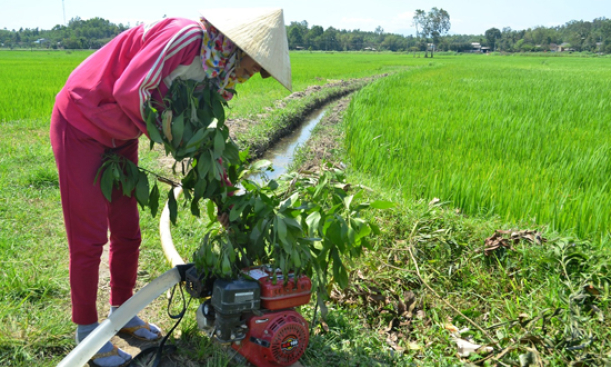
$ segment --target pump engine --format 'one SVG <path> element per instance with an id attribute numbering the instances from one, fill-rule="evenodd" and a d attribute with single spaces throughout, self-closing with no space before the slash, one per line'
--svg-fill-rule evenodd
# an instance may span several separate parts
<path id="1" fill-rule="evenodd" d="M 309 302 L 311 295 L 311 280 L 305 275 L 298 276 L 291 272 L 285 280 L 280 271 L 263 266 L 244 269 L 239 279 L 232 280 L 214 279 L 202 279 L 193 266 L 187 273 L 187 288 L 190 294 L 197 298 L 210 297 L 199 308 L 197 312 L 198 327 L 221 343 L 228 344 L 251 363 L 258 367 L 286 367 L 298 361 L 305 351 L 309 341 L 309 334 L 307 322 L 294 308 Z"/>

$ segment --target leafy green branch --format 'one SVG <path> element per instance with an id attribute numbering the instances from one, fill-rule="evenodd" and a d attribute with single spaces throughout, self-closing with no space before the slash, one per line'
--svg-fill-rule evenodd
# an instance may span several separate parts
<path id="1" fill-rule="evenodd" d="M 199 269 L 207 274 L 223 278 L 235 278 L 243 268 L 254 265 L 270 265 L 286 274 L 290 271 L 309 274 L 323 298 L 327 293 L 330 280 L 342 287 L 348 286 L 348 271 L 352 259 L 361 255 L 364 249 L 370 248 L 370 235 L 379 233 L 379 229 L 371 222 L 362 217 L 362 212 L 368 208 L 383 209 L 392 207 L 391 203 L 381 201 L 370 203 L 364 202 L 361 191 L 355 191 L 346 183 L 343 172 L 327 166 L 317 175 L 292 173 L 263 184 L 252 178 L 269 169 L 269 162 L 262 161 L 251 163 L 248 151 L 240 151 L 230 137 L 225 121 L 225 102 L 218 93 L 207 86 L 190 81 L 175 81 L 163 102 L 150 102 L 145 111 L 147 127 L 152 147 L 157 143 L 163 145 L 167 154 L 188 167 L 180 183 L 184 194 L 183 199 L 193 215 L 200 217 L 204 208 L 210 220 L 200 247 L 194 254 L 194 260 Z M 159 193 L 156 183 L 151 190 L 148 184 L 147 172 L 124 158 L 110 154 L 100 169 L 102 190 L 110 201 L 113 188 L 122 187 L 123 194 L 128 195 L 134 192 L 141 206 L 150 208 L 153 215 L 157 213 Z M 179 207 L 172 188 L 168 193 L 168 204 L 171 222 L 176 223 Z M 214 223 L 219 212 L 228 212 L 230 223 L 226 230 Z"/>
<path id="2" fill-rule="evenodd" d="M 219 206 L 223 196 L 234 190 L 227 176 L 230 165 L 240 163 L 240 155 L 238 147 L 229 137 L 229 131 L 225 124 L 225 102 L 219 94 L 205 83 L 179 80 L 173 83 L 164 101 L 149 100 L 145 108 L 145 117 L 151 150 L 156 143 L 164 146 L 166 154 L 170 155 L 178 162 L 187 161 L 189 167 L 187 175 L 180 183 L 189 199 L 193 214 L 199 215 L 199 202 L 203 199 L 211 199 Z M 101 174 L 100 186 L 106 198 L 110 201 L 113 188 L 122 188 L 124 195 L 131 196 L 133 189 L 141 206 L 150 208 L 152 216 L 156 215 L 159 205 L 159 189 L 156 183 L 151 187 L 146 177 L 150 172 L 111 152 L 104 157 L 104 162 L 96 177 L 96 182 Z M 177 207 L 173 195 L 168 193 L 171 220 L 175 225 L 177 216 Z M 161 181 L 173 183 L 169 179 Z"/>

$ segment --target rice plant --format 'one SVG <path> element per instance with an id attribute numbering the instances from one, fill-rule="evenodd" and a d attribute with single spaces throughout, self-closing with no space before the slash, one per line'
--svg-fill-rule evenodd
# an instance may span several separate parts
<path id="1" fill-rule="evenodd" d="M 611 125 L 611 93 L 607 86 L 611 72 L 604 59 L 556 59 L 545 62 L 531 58 L 493 57 L 464 57 L 386 78 L 362 90 L 353 100 L 347 115 L 347 140 L 349 155 L 356 169 L 380 176 L 388 185 L 401 189 L 404 197 L 448 200 L 465 212 L 477 215 L 495 214 L 508 222 L 548 225 L 552 228 L 581 236 L 601 236 L 611 228 L 610 203 L 611 143 L 607 135 Z"/>

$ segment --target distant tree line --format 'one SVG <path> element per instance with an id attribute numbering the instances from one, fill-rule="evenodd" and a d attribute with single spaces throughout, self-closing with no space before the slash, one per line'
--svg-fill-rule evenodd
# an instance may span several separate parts
<path id="1" fill-rule="evenodd" d="M 444 34 L 443 24 L 435 29 L 420 28 L 417 37 L 386 33 L 379 25 L 374 31 L 348 30 L 339 30 L 333 27 L 325 29 L 317 25 L 308 28 L 308 21 L 294 22 L 287 26 L 289 45 L 291 49 L 338 51 L 367 50 L 406 51 L 422 51 L 431 50 L 433 43 L 435 50 L 465 52 L 472 51 L 476 43 L 493 51 L 516 52 L 557 51 L 561 46 L 563 50 L 585 51 L 611 53 L 611 20 L 603 17 L 588 21 L 571 21 L 561 26 L 549 27 L 541 26 L 524 30 L 516 30 L 506 27 L 501 30 L 492 28 L 479 35 L 454 35 Z M 434 15 L 438 11 L 443 13 L 443 9 L 433 8 L 429 15 Z M 412 24 L 417 25 L 416 17 Z M 426 19 L 419 23 L 426 24 Z"/>
<path id="2" fill-rule="evenodd" d="M 55 49 L 59 48 L 64 49 L 98 49 L 120 33 L 130 27 L 122 24 L 116 25 L 102 18 L 95 18 L 87 20 L 82 20 L 78 17 L 70 20 L 67 26 L 61 25 L 57 25 L 50 30 L 29 29 L 9 30 L 6 29 L 0 30 L 0 42 L 4 48 L 38 48 Z"/>
<path id="3" fill-rule="evenodd" d="M 541 26 L 524 30 L 516 30 L 506 27 L 501 30 L 494 28 L 490 29 L 477 41 L 495 50 L 512 52 L 531 51 L 544 51 L 562 48 L 563 50 L 611 53 L 611 20 L 603 17 L 588 21 L 571 21 L 562 26 L 546 27 Z"/>
<path id="4" fill-rule="evenodd" d="M 425 32 L 421 28 L 416 36 L 405 36 L 386 32 L 380 25 L 374 31 L 348 30 L 329 27 L 325 29 L 318 25 L 309 25 L 307 21 L 292 22 L 287 27 L 287 31 L 290 50 L 351 51 L 359 50 L 376 51 L 422 51 L 431 50 L 433 43 L 436 51 L 452 51 L 465 52 L 472 51 L 475 43 L 492 50 L 508 52 L 530 52 L 555 50 L 584 51 L 611 53 L 611 20 L 603 17 L 588 21 L 571 21 L 561 26 L 549 27 L 540 26 L 523 30 L 513 30 L 508 27 L 500 29 L 492 28 L 479 35 L 453 35 L 442 32 Z M 77 17 L 70 20 L 67 26 L 57 25 L 50 30 L 31 29 L 7 30 L 0 30 L 0 45 L 5 48 L 26 48 L 97 49 L 124 30 L 128 29 L 129 25 L 116 25 L 102 18 L 83 20 Z"/>

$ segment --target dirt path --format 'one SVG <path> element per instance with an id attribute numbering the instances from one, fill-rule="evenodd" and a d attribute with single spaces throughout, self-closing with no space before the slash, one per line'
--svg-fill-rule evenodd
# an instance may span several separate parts
<path id="1" fill-rule="evenodd" d="M 101 321 L 105 319 L 110 310 L 109 298 L 110 292 L 109 244 L 105 244 L 103 252 L 100 267 L 97 306 L 98 314 Z M 134 356 L 138 355 L 141 351 L 152 346 L 156 346 L 159 342 L 150 342 L 142 341 L 128 336 L 116 335 L 111 340 L 112 343 L 126 352 Z M 161 296 L 154 304 L 146 308 L 138 314 L 140 317 L 153 323 L 158 324 L 164 329 L 171 327 L 157 321 L 159 312 L 159 308 L 165 307 L 165 303 Z M 196 362 L 191 362 L 170 354 L 166 355 L 164 354 L 162 366 L 166 367 L 193 366 L 198 366 Z M 136 291 L 145 285 L 143 281 L 137 281 L 136 287 Z M 90 363 L 89 366 L 94 367 Z"/>
<path id="2" fill-rule="evenodd" d="M 109 298 L 110 292 L 109 248 L 109 244 L 105 244 L 103 252 L 100 267 L 98 292 L 97 307 L 100 320 L 105 319 L 110 310 Z M 140 341 L 134 338 L 123 338 L 117 335 L 110 339 L 112 343 L 133 356 L 139 354 L 141 350 L 147 348 L 156 344 L 157 343 Z M 142 313 L 142 317 L 147 318 L 148 311 L 145 309 Z M 173 365 L 164 363 L 164 366 L 180 366 L 185 364 L 175 364 Z M 138 284 L 136 288 L 140 288 L 141 284 Z M 89 365 L 93 367 L 90 363 Z"/>
<path id="3" fill-rule="evenodd" d="M 315 170 L 324 161 L 339 163 L 336 152 L 340 150 L 342 144 L 343 132 L 337 130 L 337 125 L 342 122 L 344 112 L 349 106 L 352 95 L 348 95 L 333 104 L 328 108 L 327 113 L 316 127 L 311 137 L 305 145 L 305 159 L 300 168 L 308 171 Z"/>

